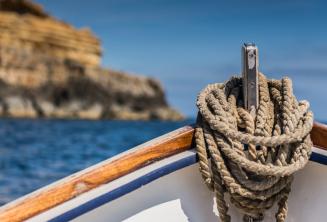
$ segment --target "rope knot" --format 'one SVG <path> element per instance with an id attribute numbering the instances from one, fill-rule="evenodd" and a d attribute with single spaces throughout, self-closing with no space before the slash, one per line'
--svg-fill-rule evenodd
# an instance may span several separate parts
<path id="1" fill-rule="evenodd" d="M 228 209 L 224 199 L 225 191 L 229 192 L 233 204 L 249 218 L 256 222 L 258 218 L 263 218 L 265 210 L 271 208 L 276 201 L 279 205 L 276 221 L 284 221 L 287 213 L 287 207 L 286 203 L 294 172 L 304 167 L 310 157 L 312 144 L 309 136 L 313 125 L 313 114 L 309 109 L 309 104 L 306 100 L 298 102 L 293 94 L 292 82 L 288 77 L 281 80 L 267 80 L 264 74 L 259 74 L 259 106 L 254 117 L 242 107 L 244 103 L 242 93 L 242 78 L 234 77 L 224 84 L 210 84 L 198 95 L 197 104 L 199 111 L 195 136 L 197 151 L 199 158 L 200 170 L 209 188 L 214 190 L 218 208 L 221 218 L 229 218 L 227 213 Z"/>

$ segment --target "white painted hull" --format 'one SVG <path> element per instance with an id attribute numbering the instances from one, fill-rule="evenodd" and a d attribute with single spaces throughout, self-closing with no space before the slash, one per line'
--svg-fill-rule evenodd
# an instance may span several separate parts
<path id="1" fill-rule="evenodd" d="M 194 151 L 187 151 L 154 163 L 79 196 L 32 218 L 28 221 L 64 221 L 71 220 L 80 222 L 121 221 L 131 222 L 158 221 L 204 221 L 209 222 L 218 220 L 216 209 L 214 205 L 213 195 L 202 182 L 196 161 Z M 327 152 L 319 149 L 314 149 L 314 161 L 310 161 L 306 167 L 295 175 L 295 179 L 293 183 L 289 201 L 289 211 L 287 219 L 288 222 L 326 221 L 325 213 L 327 209 L 325 205 L 327 202 L 327 192 L 324 190 L 327 183 L 327 167 L 326 162 L 327 156 Z M 242 215 L 237 212 L 232 205 L 229 211 L 232 217 L 232 221 L 242 221 Z M 274 221 L 274 216 L 277 209 L 272 209 L 265 215 L 265 221 Z"/>

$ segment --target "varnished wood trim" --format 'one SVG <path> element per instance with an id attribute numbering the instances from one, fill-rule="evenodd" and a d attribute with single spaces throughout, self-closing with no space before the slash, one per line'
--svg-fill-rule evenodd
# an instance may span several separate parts
<path id="1" fill-rule="evenodd" d="M 321 148 L 325 150 L 327 150 L 327 125 L 320 123 L 316 122 L 315 121 L 314 126 L 311 132 L 311 138 L 315 146 Z"/>
<path id="2" fill-rule="evenodd" d="M 25 220 L 31 217 L 47 210 L 77 196 L 103 184 L 107 183 L 138 169 L 155 161 L 184 151 L 191 148 L 194 130 L 192 126 L 186 126 L 151 141 L 150 141 L 133 149 L 118 156 L 103 162 L 80 172 L 66 178 L 53 185 L 46 187 L 16 201 L 8 204 L 0 208 L 0 222 L 12 222 Z M 327 150 L 327 126 L 319 123 L 315 123 L 311 135 L 314 145 Z"/>

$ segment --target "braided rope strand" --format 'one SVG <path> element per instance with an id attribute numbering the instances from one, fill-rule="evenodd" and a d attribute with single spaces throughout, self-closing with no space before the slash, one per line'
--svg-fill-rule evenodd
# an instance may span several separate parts
<path id="1" fill-rule="evenodd" d="M 234 77 L 224 84 L 210 84 L 198 95 L 197 104 L 199 110 L 195 132 L 196 149 L 199 159 L 199 168 L 205 184 L 215 193 L 220 220 L 224 222 L 228 222 L 232 220 L 228 213 L 228 205 L 224 199 L 225 193 L 229 193 L 231 203 L 244 214 L 243 221 L 262 221 L 264 217 L 264 212 L 278 202 L 278 209 L 275 216 L 277 222 L 284 222 L 287 215 L 287 203 L 293 179 L 293 173 L 303 168 L 306 164 L 311 154 L 312 143 L 309 135 L 313 125 L 313 114 L 309 109 L 309 104 L 306 100 L 298 102 L 293 94 L 292 81 L 287 77 L 280 80 L 267 80 L 265 76 L 259 73 L 259 106 L 254 119 L 243 107 L 244 102 L 242 96 L 242 78 Z"/>

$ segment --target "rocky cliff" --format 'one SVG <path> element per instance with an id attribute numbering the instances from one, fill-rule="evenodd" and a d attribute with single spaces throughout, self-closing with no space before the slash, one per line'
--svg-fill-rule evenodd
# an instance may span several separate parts
<path id="1" fill-rule="evenodd" d="M 97 119 L 101 118 L 116 119 L 169 119 L 174 120 L 183 118 L 178 112 L 168 106 L 161 84 L 153 79 L 140 76 L 135 76 L 115 71 L 100 68 L 101 54 L 101 47 L 99 39 L 88 29 L 77 29 L 63 22 L 56 19 L 44 12 L 41 6 L 26 0 L 0 0 L 0 116 L 37 118 L 38 117 L 61 118 L 76 118 Z"/>

